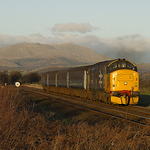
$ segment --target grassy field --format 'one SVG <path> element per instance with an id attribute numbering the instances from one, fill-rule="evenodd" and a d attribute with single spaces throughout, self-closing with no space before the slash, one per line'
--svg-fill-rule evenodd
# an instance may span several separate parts
<path id="1" fill-rule="evenodd" d="M 26 150 L 30 149 L 35 150 L 42 150 L 40 149 L 49 150 L 100 150 L 104 149 L 108 150 L 119 149 L 130 149 L 134 150 L 141 149 L 150 149 L 150 127 L 148 126 L 142 129 L 125 124 L 127 123 L 118 122 L 111 120 L 103 123 L 103 121 L 95 123 L 94 125 L 90 125 L 86 122 L 80 122 L 75 124 L 70 122 L 64 123 L 64 120 L 58 120 L 54 118 L 55 112 L 48 111 L 44 113 L 36 111 L 35 104 L 30 97 L 26 93 L 22 93 L 16 90 L 16 88 L 10 87 L 12 88 L 6 87 L 8 88 L 1 88 L 0 91 L 0 149 L 6 149 Z"/>
<path id="2" fill-rule="evenodd" d="M 140 96 L 138 105 L 140 106 L 149 107 L 150 107 L 150 88 L 144 88 L 140 90 Z"/>
<path id="3" fill-rule="evenodd" d="M 150 105 L 150 93 L 141 93 L 140 96 L 138 105 L 146 107 L 149 107 Z"/>

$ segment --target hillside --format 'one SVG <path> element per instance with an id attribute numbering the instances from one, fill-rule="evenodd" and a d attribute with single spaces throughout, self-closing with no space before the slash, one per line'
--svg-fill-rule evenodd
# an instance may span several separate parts
<path id="1" fill-rule="evenodd" d="M 138 70 L 139 72 L 143 74 L 144 73 L 150 72 L 150 63 L 144 63 L 140 64 L 137 64 Z"/>
<path id="2" fill-rule="evenodd" d="M 86 47 L 71 43 L 51 44 L 30 43 L 20 43 L 14 45 L 3 47 L 0 48 L 0 70 L 10 70 L 14 69 L 25 70 L 29 70 L 45 68 L 65 67 L 72 66 L 83 65 L 92 64 L 109 59 L 108 57 L 101 55 L 93 50 Z M 150 72 L 150 64 L 142 63 L 144 64 L 137 64 L 138 70 L 140 74 L 146 73 Z"/>
<path id="3" fill-rule="evenodd" d="M 109 59 L 109 58 L 99 54 L 91 49 L 71 43 L 55 44 L 47 45 L 49 44 L 31 43 L 19 43 L 21 44 L 17 44 L 0 48 L 0 68 L 1 70 L 5 68 L 6 69 L 33 69 L 49 67 L 60 66 L 74 66 L 78 65 L 91 64 Z"/>

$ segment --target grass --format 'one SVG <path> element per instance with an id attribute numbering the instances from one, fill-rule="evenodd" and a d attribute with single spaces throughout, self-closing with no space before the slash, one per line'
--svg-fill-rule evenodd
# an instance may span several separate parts
<path id="1" fill-rule="evenodd" d="M 150 107 L 150 94 L 145 93 L 141 93 L 143 94 L 140 94 L 138 105 L 141 106 L 146 107 Z"/>
<path id="2" fill-rule="evenodd" d="M 43 149 L 48 150 L 97 150 L 105 149 L 107 150 L 120 149 L 130 149 L 134 150 L 141 149 L 150 149 L 150 127 L 148 126 L 142 129 L 128 125 L 126 123 L 110 120 L 104 123 L 103 122 L 90 125 L 85 122 L 80 122 L 76 124 L 65 123 L 62 121 L 57 120 L 53 120 L 54 113 L 51 113 L 43 115 L 38 112 L 34 112 L 34 103 L 23 93 L 19 93 L 16 88 L 10 87 L 0 89 L 0 149 L 31 150 L 39 150 Z"/>
<path id="3" fill-rule="evenodd" d="M 144 88 L 140 89 L 140 94 L 139 101 L 138 105 L 146 107 L 150 107 L 150 88 Z"/>
<path id="4" fill-rule="evenodd" d="M 143 87 L 143 85 L 140 89 L 140 93 L 145 94 L 145 93 L 149 95 L 150 95 L 150 87 Z"/>

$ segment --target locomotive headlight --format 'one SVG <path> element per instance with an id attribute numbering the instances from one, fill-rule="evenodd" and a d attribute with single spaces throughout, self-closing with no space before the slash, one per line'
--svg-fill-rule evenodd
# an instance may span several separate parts
<path id="1" fill-rule="evenodd" d="M 127 82 L 124 82 L 124 85 L 127 85 Z"/>

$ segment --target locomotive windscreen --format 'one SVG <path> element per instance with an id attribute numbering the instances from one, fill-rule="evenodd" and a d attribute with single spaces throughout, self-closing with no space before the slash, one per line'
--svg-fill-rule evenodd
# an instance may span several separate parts
<path id="1" fill-rule="evenodd" d="M 120 69 L 128 69 L 132 70 L 137 71 L 137 67 L 133 64 L 125 60 L 119 60 L 112 63 L 113 64 L 108 65 L 108 67 L 107 71 L 110 72 Z"/>

